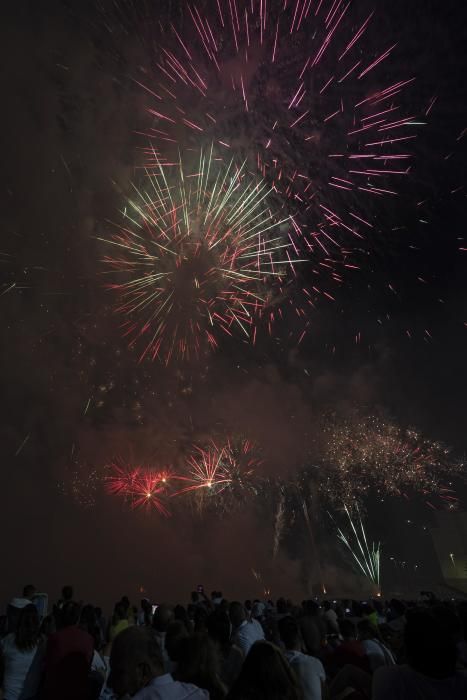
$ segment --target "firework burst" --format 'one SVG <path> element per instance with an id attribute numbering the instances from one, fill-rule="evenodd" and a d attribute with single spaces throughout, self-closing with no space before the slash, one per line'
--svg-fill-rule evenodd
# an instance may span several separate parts
<path id="1" fill-rule="evenodd" d="M 164 502 L 167 496 L 170 482 L 173 476 L 169 470 L 158 471 L 142 467 L 125 467 L 115 462 L 108 466 L 109 473 L 106 478 L 106 486 L 109 494 L 122 497 L 129 502 L 133 509 L 142 508 L 149 510 L 155 509 L 161 514 L 166 516 L 170 514 Z"/>
<path id="2" fill-rule="evenodd" d="M 363 499 L 371 494 L 381 499 L 392 496 L 408 498 L 413 495 L 421 495 L 429 506 L 435 508 L 429 497 L 437 497 L 445 508 L 453 509 L 458 501 L 452 487 L 452 478 L 463 476 L 464 464 L 453 459 L 448 448 L 440 442 L 427 439 L 414 429 L 405 429 L 390 421 L 376 416 L 358 417 L 342 421 L 330 420 L 325 427 L 326 443 L 323 462 L 316 471 L 319 476 L 319 490 L 327 501 L 338 507 L 343 503 L 355 502 L 361 504 Z"/>
<path id="3" fill-rule="evenodd" d="M 181 159 L 176 167 L 159 164 L 157 172 L 148 178 L 146 190 L 136 190 L 136 201 L 130 200 L 124 212 L 127 223 L 111 238 L 104 240 L 114 253 L 103 258 L 115 281 L 108 285 L 119 296 L 117 311 L 125 316 L 123 327 L 131 346 L 139 341 L 145 346 L 141 356 L 162 357 L 167 364 L 173 356 L 183 359 L 197 358 L 205 349 L 217 347 L 220 332 L 231 336 L 236 328 L 248 340 L 254 340 L 257 319 L 272 300 L 271 283 L 276 279 L 282 282 L 285 270 L 293 268 L 294 249 L 288 235 L 288 220 L 277 220 L 266 204 L 268 189 L 266 183 L 247 179 L 244 165 L 237 168 L 232 160 L 226 166 L 215 158 L 212 147 L 208 152 L 201 151 L 195 172 L 186 169 Z"/>
<path id="4" fill-rule="evenodd" d="M 185 2 L 183 22 L 168 25 L 156 63 L 155 82 L 143 86 L 150 99 L 148 110 L 154 122 L 146 133 L 151 145 L 147 150 L 147 167 L 157 166 L 153 153 L 168 155 L 180 141 L 193 147 L 212 139 L 221 150 L 243 154 L 251 170 L 262 173 L 274 190 L 275 205 L 292 215 L 299 244 L 315 262 L 315 274 L 329 274 L 328 295 L 341 282 L 344 271 L 358 266 L 355 257 L 374 240 L 377 230 L 375 219 L 382 198 L 398 196 L 400 183 L 411 171 L 412 146 L 420 123 L 413 109 L 408 110 L 405 96 L 416 78 L 392 63 L 397 43 L 383 42 L 373 27 L 375 13 L 350 0 L 271 0 L 231 0 L 227 3 L 213 1 L 201 4 Z M 316 282 L 312 291 L 318 294 L 327 290 Z"/>
<path id="5" fill-rule="evenodd" d="M 93 508 L 96 504 L 97 497 L 102 478 L 99 470 L 91 466 L 86 462 L 76 457 L 72 459 L 71 464 L 66 473 L 66 478 L 58 483 L 58 490 L 62 495 L 72 499 L 74 503 L 85 509 Z"/>
<path id="6" fill-rule="evenodd" d="M 258 495 L 258 479 L 257 470 L 261 463 L 257 453 L 257 447 L 251 442 L 244 439 L 230 439 L 220 446 L 213 441 L 205 448 L 195 447 L 195 452 L 189 459 L 189 474 L 184 479 L 189 484 L 178 493 L 195 492 L 205 500 L 210 506 L 222 511 L 229 512 L 237 505 L 245 502 L 249 497 Z"/>

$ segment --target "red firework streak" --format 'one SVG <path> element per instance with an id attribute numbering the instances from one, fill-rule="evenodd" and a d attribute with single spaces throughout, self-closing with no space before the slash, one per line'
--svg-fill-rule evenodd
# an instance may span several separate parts
<path id="1" fill-rule="evenodd" d="M 140 508 L 145 508 L 149 510 L 155 509 L 162 515 L 169 516 L 170 514 L 163 501 L 167 495 L 169 483 L 173 476 L 169 470 L 157 471 L 143 467 L 127 468 L 123 467 L 113 462 L 110 466 L 112 473 L 106 479 L 108 492 L 128 499 L 133 509 Z"/>

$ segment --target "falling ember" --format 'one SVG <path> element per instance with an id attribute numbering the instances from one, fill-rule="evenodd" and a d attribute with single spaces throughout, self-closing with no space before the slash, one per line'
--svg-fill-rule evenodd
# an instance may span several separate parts
<path id="1" fill-rule="evenodd" d="M 238 168 L 232 160 L 226 165 L 217 161 L 212 146 L 208 152 L 201 151 L 198 164 L 194 171 L 187 169 L 181 159 L 176 167 L 159 164 L 157 172 L 148 177 L 144 190 L 136 190 L 136 201 L 130 200 L 125 210 L 125 222 L 114 236 L 102 240 L 113 251 L 103 259 L 113 280 L 106 286 L 117 294 L 117 311 L 124 319 L 122 326 L 131 346 L 141 343 L 143 349 L 140 357 L 162 358 L 167 363 L 174 357 L 187 360 L 198 357 L 210 348 L 217 348 L 220 334 L 231 336 L 237 331 L 248 340 L 252 339 L 261 310 L 271 302 L 272 288 L 296 261 L 292 245 L 287 237 L 287 220 L 277 220 L 267 205 L 268 188 L 265 182 L 251 180 L 246 174 L 245 163 Z"/>

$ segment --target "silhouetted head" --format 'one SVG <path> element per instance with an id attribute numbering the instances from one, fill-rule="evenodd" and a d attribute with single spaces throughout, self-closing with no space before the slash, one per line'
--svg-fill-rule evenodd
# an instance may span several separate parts
<path id="1" fill-rule="evenodd" d="M 30 604 L 23 608 L 19 616 L 15 636 L 15 646 L 21 651 L 28 651 L 34 648 L 38 642 L 40 625 L 38 612 L 34 604 Z"/>
<path id="2" fill-rule="evenodd" d="M 352 621 L 348 619 L 343 619 L 345 620 L 340 621 L 339 625 L 341 634 L 344 640 L 355 640 L 357 637 L 356 626 Z"/>
<path id="3" fill-rule="evenodd" d="M 131 696 L 147 685 L 155 677 L 164 674 L 164 667 L 162 655 L 159 645 L 150 629 L 141 627 L 129 627 L 121 632 L 114 640 L 110 658 L 110 672 L 108 682 L 109 687 L 114 691 L 117 697 L 122 697 L 127 693 Z"/>
<path id="4" fill-rule="evenodd" d="M 304 610 L 307 615 L 316 616 L 319 614 L 319 605 L 313 600 L 306 600 L 303 605 L 304 609 Z"/>
<path id="5" fill-rule="evenodd" d="M 232 627 L 228 614 L 222 610 L 218 609 L 207 618 L 207 628 L 209 636 L 222 647 L 228 646 L 230 641 L 231 631 Z"/>
<path id="6" fill-rule="evenodd" d="M 30 584 L 27 584 L 23 589 L 23 598 L 32 600 L 32 599 L 36 593 L 36 589 L 34 585 Z"/>
<path id="7" fill-rule="evenodd" d="M 285 599 L 280 597 L 277 601 L 276 608 L 278 614 L 286 614 L 287 612 L 287 604 Z"/>
<path id="8" fill-rule="evenodd" d="M 156 631 L 161 633 L 166 631 L 170 622 L 173 620 L 173 612 L 169 606 L 164 604 L 158 606 L 154 613 L 153 618 L 153 627 Z"/>
<path id="9" fill-rule="evenodd" d="M 224 697 L 225 691 L 220 680 L 220 668 L 218 652 L 217 648 L 210 636 L 202 635 L 188 636 L 180 641 L 177 650 L 177 663 L 176 678 L 181 681 L 193 684 L 201 688 L 208 690 L 210 697 Z"/>
<path id="10" fill-rule="evenodd" d="M 230 603 L 229 610 L 229 615 L 232 626 L 235 629 L 240 626 L 240 624 L 246 620 L 246 614 L 243 604 L 237 601 L 235 601 Z"/>
<path id="11" fill-rule="evenodd" d="M 255 642 L 251 648 L 244 662 L 239 676 L 235 682 L 229 696 L 234 700 L 291 700 L 299 700 L 302 696 L 294 674 L 282 653 L 275 645 L 265 641 Z"/>
<path id="12" fill-rule="evenodd" d="M 172 662 L 179 662 L 179 650 L 181 641 L 189 636 L 187 629 L 183 622 L 179 620 L 175 620 L 168 625 L 165 638 L 165 647 L 169 657 Z"/>
<path id="13" fill-rule="evenodd" d="M 62 589 L 62 598 L 64 602 L 71 601 L 73 598 L 73 587 L 70 585 L 65 585 Z"/>
<path id="14" fill-rule="evenodd" d="M 80 607 L 77 603 L 72 601 L 67 601 L 63 606 L 61 610 L 60 617 L 60 621 L 61 627 L 69 627 L 78 624 L 80 616 Z"/>
<path id="15" fill-rule="evenodd" d="M 415 609 L 407 613 L 407 621 L 404 633 L 407 658 L 410 666 L 423 675 L 438 679 L 449 677 L 455 673 L 457 656 L 457 644 L 460 639 L 461 628 L 459 619 L 452 610 L 442 605 L 435 605 L 428 609 L 424 608 Z"/>
<path id="16" fill-rule="evenodd" d="M 300 650 L 301 646 L 301 641 L 299 629 L 297 621 L 291 616 L 284 616 L 278 623 L 279 634 L 284 645 L 287 650 Z"/>

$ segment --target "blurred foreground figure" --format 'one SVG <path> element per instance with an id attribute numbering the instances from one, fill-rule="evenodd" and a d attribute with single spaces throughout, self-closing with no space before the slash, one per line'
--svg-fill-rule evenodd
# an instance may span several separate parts
<path id="1" fill-rule="evenodd" d="M 110 673 L 108 684 L 117 698 L 133 697 L 137 700 L 182 700 L 186 699 L 195 700 L 209 700 L 209 693 L 191 684 L 175 681 L 171 675 L 164 672 L 164 663 L 160 647 L 151 630 L 146 628 L 136 627 L 131 627 L 119 633 L 113 644 L 110 660 Z"/>

